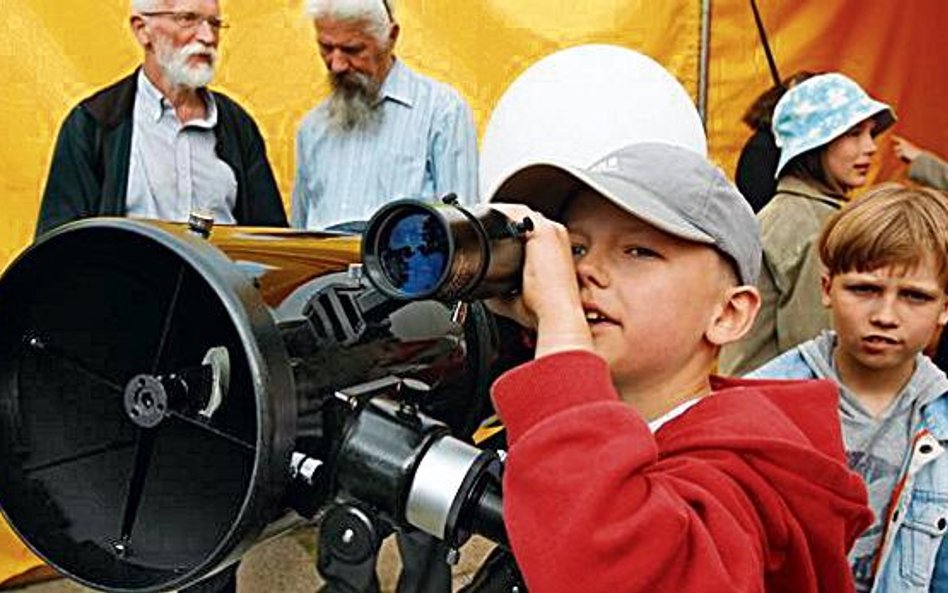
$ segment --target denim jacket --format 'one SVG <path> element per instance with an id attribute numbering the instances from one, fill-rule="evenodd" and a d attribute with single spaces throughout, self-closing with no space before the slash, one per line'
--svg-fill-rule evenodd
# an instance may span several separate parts
<path id="1" fill-rule="evenodd" d="M 923 407 L 919 423 L 915 428 L 911 454 L 906 457 L 897 486 L 893 492 L 886 529 L 876 568 L 873 593 L 948 593 L 948 544 L 944 544 L 948 523 L 948 392 Z M 749 375 L 750 378 L 798 379 L 819 378 L 795 347 Z"/>

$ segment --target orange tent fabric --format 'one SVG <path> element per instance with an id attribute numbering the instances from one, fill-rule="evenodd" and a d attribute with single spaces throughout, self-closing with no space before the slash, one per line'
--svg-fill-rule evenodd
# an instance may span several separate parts
<path id="1" fill-rule="evenodd" d="M 948 158 L 948 111 L 944 107 L 948 89 L 948 76 L 944 75 L 948 47 L 942 39 L 948 28 L 948 11 L 940 0 L 913 0 L 909 2 L 849 2 L 841 0 L 757 0 L 783 78 L 798 70 L 845 72 L 862 85 L 870 94 L 894 107 L 899 119 L 893 131 Z M 743 112 L 756 96 L 772 84 L 764 53 L 758 40 L 749 0 L 713 0 L 708 131 L 712 154 L 732 173 L 740 150 L 750 132 L 740 121 Z M 888 133 L 879 142 L 880 165 L 875 176 L 876 181 L 904 179 L 905 167 L 892 156 L 890 138 Z"/>

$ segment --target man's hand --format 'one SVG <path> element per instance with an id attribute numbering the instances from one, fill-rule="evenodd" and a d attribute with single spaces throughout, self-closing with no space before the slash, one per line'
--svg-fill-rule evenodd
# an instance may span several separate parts
<path id="1" fill-rule="evenodd" d="M 518 297 L 503 299 L 493 299 L 487 304 L 495 313 L 509 317 L 528 327 L 537 329 L 536 357 L 560 351 L 581 349 L 593 350 L 592 340 L 582 307 L 572 254 L 570 238 L 565 227 L 522 205 L 510 204 L 491 204 L 512 220 L 532 219 L 534 228 L 526 234 L 526 256 L 523 273 L 522 293 Z"/>
<path id="2" fill-rule="evenodd" d="M 894 144 L 893 149 L 896 155 L 903 161 L 907 163 L 912 163 L 923 151 L 916 145 L 899 136 L 893 136 L 893 140 Z"/>

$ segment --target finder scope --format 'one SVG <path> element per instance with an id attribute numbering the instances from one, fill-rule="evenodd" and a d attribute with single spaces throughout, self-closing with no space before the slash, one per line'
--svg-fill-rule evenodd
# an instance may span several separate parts
<path id="1" fill-rule="evenodd" d="M 369 221 L 362 241 L 362 256 L 365 272 L 374 286 L 388 297 L 401 300 L 435 299 L 441 301 L 474 300 L 507 294 L 519 290 L 524 256 L 523 234 L 533 228 L 529 217 L 520 222 L 513 221 L 496 209 L 484 204 L 466 208 L 459 205 L 454 195 L 448 195 L 441 204 L 406 199 L 383 206 Z"/>

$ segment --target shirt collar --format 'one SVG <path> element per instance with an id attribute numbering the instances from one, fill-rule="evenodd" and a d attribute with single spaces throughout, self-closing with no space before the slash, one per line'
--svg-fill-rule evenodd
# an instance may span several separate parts
<path id="1" fill-rule="evenodd" d="M 138 86 L 136 102 L 144 107 L 144 112 L 151 121 L 155 122 L 159 121 L 164 112 L 172 107 L 162 94 L 141 69 L 138 75 Z"/>
<path id="2" fill-rule="evenodd" d="M 693 406 L 701 401 L 702 397 L 697 397 L 692 399 L 685 401 L 663 415 L 647 423 L 649 428 L 653 434 L 659 430 L 663 425 L 680 416 L 683 414 Z"/>
<path id="3" fill-rule="evenodd" d="M 148 78 L 144 73 L 144 69 L 140 69 L 138 76 L 138 87 L 136 100 L 144 106 L 144 112 L 152 122 L 158 122 L 166 112 L 174 113 L 170 103 L 162 93 Z M 205 118 L 188 122 L 187 126 L 191 126 L 210 129 L 216 126 L 218 115 L 217 106 L 213 94 L 202 88 L 198 91 L 204 100 L 207 107 L 207 112 Z"/>
<path id="4" fill-rule="evenodd" d="M 413 107 L 413 98 L 414 83 L 407 68 L 396 58 L 393 63 L 380 91 L 380 95 L 383 101 L 389 99 L 404 105 L 409 108 Z"/>

